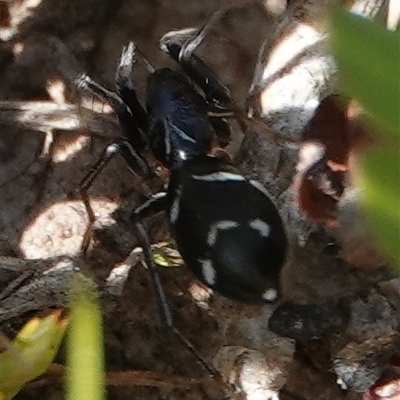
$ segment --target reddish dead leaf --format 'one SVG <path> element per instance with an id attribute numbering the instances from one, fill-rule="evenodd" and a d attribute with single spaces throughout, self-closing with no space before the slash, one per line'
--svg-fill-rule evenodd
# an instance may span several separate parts
<path id="1" fill-rule="evenodd" d="M 300 150 L 295 181 L 295 188 L 296 200 L 303 213 L 310 219 L 328 227 L 337 227 L 336 215 L 338 202 L 349 180 L 349 161 L 352 156 L 353 151 L 371 141 L 370 136 L 365 127 L 360 120 L 361 110 L 355 101 L 349 102 L 336 95 L 331 95 L 324 99 L 321 103 L 305 131 L 303 137 L 303 144 Z"/>
<path id="2" fill-rule="evenodd" d="M 303 137 L 303 142 L 316 142 L 322 144 L 325 150 L 326 159 L 345 167 L 347 166 L 348 155 L 350 147 L 347 129 L 347 105 L 338 95 L 332 95 L 327 97 L 322 101 L 317 109 L 315 114 L 305 131 Z"/>
<path id="3" fill-rule="evenodd" d="M 10 20 L 11 18 L 9 8 L 9 4 L 6 3 L 8 2 L 1 1 L 0 4 L 0 26 L 5 27 L 9 27 L 10 25 Z"/>
<path id="4" fill-rule="evenodd" d="M 329 227 L 334 227 L 337 225 L 336 220 L 336 214 L 337 204 L 344 189 L 343 182 L 345 172 L 338 169 L 333 169 L 329 164 L 325 154 L 325 149 L 321 143 L 313 142 L 305 142 L 299 152 L 299 161 L 297 167 L 298 172 L 294 181 L 296 200 L 299 207 L 308 218 Z"/>

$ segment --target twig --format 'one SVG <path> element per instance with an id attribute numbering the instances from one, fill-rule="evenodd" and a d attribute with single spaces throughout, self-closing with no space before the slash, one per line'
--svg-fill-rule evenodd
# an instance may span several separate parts
<path id="1" fill-rule="evenodd" d="M 107 386 L 135 386 L 156 387 L 169 389 L 184 388 L 189 388 L 195 385 L 208 382 L 211 380 L 208 376 L 201 378 L 190 378 L 178 375 L 172 375 L 164 373 L 136 370 L 128 370 L 130 371 L 107 372 L 105 378 L 105 382 Z M 65 375 L 66 369 L 64 366 L 57 364 L 53 364 L 49 369 L 46 374 L 39 379 L 29 383 L 28 386 L 32 388 L 45 386 L 56 383 L 61 383 Z"/>
<path id="2" fill-rule="evenodd" d="M 118 123 L 113 117 L 98 113 L 89 109 L 69 104 L 60 105 L 52 102 L 36 101 L 31 102 L 9 101 L 0 102 L 0 119 L 3 124 L 14 126 L 16 124 L 26 129 L 35 130 L 46 133 L 50 130 L 61 131 L 82 131 L 95 134 L 102 137 L 111 138 L 118 137 L 120 130 Z"/>

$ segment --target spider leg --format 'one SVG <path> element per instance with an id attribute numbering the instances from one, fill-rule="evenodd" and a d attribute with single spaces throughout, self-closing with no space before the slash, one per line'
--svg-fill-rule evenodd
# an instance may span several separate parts
<path id="1" fill-rule="evenodd" d="M 129 42 L 123 49 L 118 67 L 117 68 L 115 79 L 117 92 L 120 97 L 130 110 L 134 118 L 136 126 L 143 132 L 147 132 L 148 126 L 148 118 L 145 110 L 139 101 L 137 95 L 134 82 L 133 83 L 132 74 L 133 64 L 136 62 L 135 53 L 136 48 L 133 42 Z"/>
<path id="2" fill-rule="evenodd" d="M 142 176 L 149 175 L 150 171 L 148 164 L 133 148 L 129 141 L 124 138 L 120 138 L 118 141 L 108 145 L 100 157 L 80 183 L 80 195 L 84 204 L 89 220 L 88 225 L 84 234 L 81 248 L 84 253 L 87 252 L 93 233 L 93 227 L 96 219 L 92 207 L 91 208 L 88 192 L 93 183 L 106 166 L 116 154 L 120 154 L 133 172 L 140 171 Z"/>
<path id="3" fill-rule="evenodd" d="M 138 151 L 142 151 L 147 144 L 144 135 L 147 130 L 148 120 L 146 112 L 138 100 L 134 84 L 132 80 L 132 68 L 135 61 L 135 49 L 134 45 L 131 41 L 123 50 L 116 74 L 116 81 L 117 93 L 108 90 L 85 74 L 80 75 L 76 81 L 78 89 L 82 91 L 87 91 L 109 104 L 116 113 L 123 131 L 123 135 L 116 142 L 109 145 L 95 164 L 81 182 L 80 187 L 80 193 L 86 209 L 89 219 L 89 223 L 83 238 L 82 246 L 83 252 L 87 251 L 92 236 L 95 217 L 89 201 L 88 191 L 93 182 L 114 156 L 119 152 L 133 172 L 143 176 L 149 175 L 150 168 L 147 162 Z"/>
<path id="4" fill-rule="evenodd" d="M 210 30 L 225 12 L 221 10 L 216 10 L 207 21 L 200 29 L 194 28 L 190 28 L 182 30 L 169 32 L 160 39 L 160 49 L 170 55 L 182 68 L 192 81 L 196 83 L 201 88 L 205 94 L 207 101 L 215 107 L 226 109 L 230 109 L 233 105 L 229 89 L 218 81 L 217 77 L 210 67 L 209 67 L 194 53 L 203 41 Z"/>
<path id="5" fill-rule="evenodd" d="M 149 237 L 146 231 L 140 221 L 145 218 L 157 212 L 164 210 L 166 205 L 167 195 L 165 192 L 159 192 L 153 196 L 142 205 L 132 212 L 131 219 L 134 224 L 137 237 L 140 245 L 143 249 L 143 253 L 151 284 L 156 296 L 157 304 L 162 325 L 175 335 L 178 339 L 212 376 L 219 376 L 217 370 L 206 361 L 196 349 L 194 345 L 176 328 L 164 289 L 163 289 L 155 262 L 151 250 Z"/>
<path id="6" fill-rule="evenodd" d="M 210 17 L 202 27 L 198 28 L 189 28 L 181 30 L 168 32 L 160 39 L 160 46 L 161 50 L 170 55 L 182 68 L 191 80 L 202 89 L 210 106 L 209 116 L 217 135 L 217 139 L 223 147 L 230 135 L 226 133 L 231 131 L 226 118 L 235 118 L 243 132 L 248 128 L 260 133 L 265 134 L 275 141 L 290 142 L 298 142 L 295 140 L 284 137 L 279 133 L 271 130 L 262 119 L 250 117 L 244 110 L 236 105 L 231 96 L 229 89 L 219 81 L 215 73 L 194 53 L 202 43 L 218 20 L 222 18 L 230 8 L 229 5 L 213 12 Z M 222 121 L 215 122 L 218 117 Z"/>
<path id="7" fill-rule="evenodd" d="M 201 29 L 191 28 L 178 31 L 169 32 L 161 38 L 160 43 L 161 49 L 170 55 L 182 68 L 189 78 L 203 90 L 207 101 L 214 115 L 209 119 L 212 125 L 216 134 L 218 142 L 221 147 L 225 147 L 229 143 L 231 136 L 231 132 L 229 124 L 224 115 L 221 117 L 217 112 L 233 114 L 231 110 L 233 105 L 229 89 L 220 83 L 217 77 L 214 73 L 194 52 L 201 43 L 212 26 L 215 22 L 214 19 L 220 18 L 219 11 L 212 14 L 212 20 L 207 22 Z"/>
<path id="8" fill-rule="evenodd" d="M 123 97 L 121 95 L 107 89 L 85 74 L 81 74 L 76 80 L 78 90 L 83 91 L 88 91 L 101 100 L 104 101 L 110 105 L 116 114 L 123 131 L 124 136 L 129 140 L 136 149 L 140 150 L 144 148 L 146 144 L 146 140 L 141 127 L 147 124 L 147 116 L 143 117 L 146 114 L 144 110 L 137 99 L 135 90 L 128 87 L 129 80 L 124 81 L 121 79 L 117 86 L 119 93 L 121 93 Z M 126 103 L 124 99 L 127 99 Z"/>
<path id="9" fill-rule="evenodd" d="M 94 224 L 96 219 L 92 208 L 90 202 L 88 191 L 97 177 L 105 167 L 118 152 L 118 145 L 115 143 L 113 143 L 106 148 L 101 156 L 83 179 L 80 184 L 79 192 L 87 213 L 89 221 L 84 234 L 81 246 L 83 253 L 87 252 L 92 237 L 93 229 Z"/>
<path id="10" fill-rule="evenodd" d="M 203 25 L 203 26 L 198 29 L 196 29 L 192 37 L 188 38 L 182 45 L 179 56 L 180 61 L 188 61 L 191 59 L 195 52 L 202 43 L 211 30 L 220 19 L 226 14 L 226 10 L 222 9 L 214 11 Z"/>

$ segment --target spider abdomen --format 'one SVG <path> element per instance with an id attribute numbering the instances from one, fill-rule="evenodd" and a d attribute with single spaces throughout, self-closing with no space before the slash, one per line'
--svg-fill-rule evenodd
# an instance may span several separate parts
<path id="1" fill-rule="evenodd" d="M 274 204 L 261 184 L 247 179 L 234 168 L 222 161 L 205 155 L 186 162 L 182 167 L 172 171 L 168 194 L 168 213 L 174 238 L 186 264 L 203 283 L 225 296 L 240 301 L 251 303 L 261 303 L 276 300 L 279 296 L 279 275 L 286 258 L 287 241 L 282 221 Z"/>

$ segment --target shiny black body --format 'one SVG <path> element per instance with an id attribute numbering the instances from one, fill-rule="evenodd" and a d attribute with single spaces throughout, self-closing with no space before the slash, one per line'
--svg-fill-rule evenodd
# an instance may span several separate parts
<path id="1" fill-rule="evenodd" d="M 153 72 L 148 79 L 146 105 L 149 121 L 149 142 L 154 154 L 162 163 L 170 168 L 171 175 L 165 199 L 171 230 L 185 263 L 204 284 L 227 297 L 249 303 L 261 303 L 279 298 L 279 274 L 285 260 L 287 243 L 284 229 L 278 211 L 261 184 L 248 180 L 230 164 L 206 154 L 213 138 L 213 129 L 207 114 L 207 103 L 181 73 L 164 68 Z"/>
<path id="2" fill-rule="evenodd" d="M 190 157 L 206 154 L 210 148 L 214 135 L 213 129 L 207 115 L 207 103 L 193 88 L 188 79 L 180 73 L 167 68 L 157 70 L 149 76 L 147 84 L 147 94 L 146 105 L 149 121 L 148 141 L 155 157 L 166 166 L 171 167 L 180 163 L 186 154 Z"/>
<path id="3" fill-rule="evenodd" d="M 264 295 L 268 289 L 276 290 L 276 299 L 279 295 L 279 278 L 280 270 L 285 260 L 287 243 L 284 229 L 279 215 L 273 203 L 258 183 L 245 179 L 236 169 L 225 162 L 209 156 L 197 156 L 186 162 L 179 168 L 172 170 L 167 196 L 168 202 L 168 214 L 173 234 L 183 258 L 188 266 L 203 283 L 227 297 L 244 302 L 257 303 L 269 301 Z M 204 271 L 205 262 L 207 268 L 213 268 L 215 275 L 211 276 Z"/>

